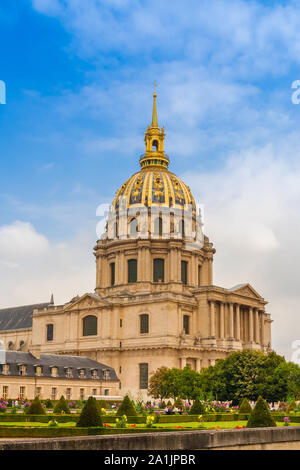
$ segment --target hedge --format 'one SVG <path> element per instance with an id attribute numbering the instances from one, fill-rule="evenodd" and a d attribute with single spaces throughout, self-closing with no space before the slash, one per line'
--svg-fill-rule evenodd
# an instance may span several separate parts
<path id="1" fill-rule="evenodd" d="M 24 415 L 16 415 L 4 414 L 0 416 L 0 422 L 37 422 L 46 423 L 53 419 L 60 423 L 73 422 L 77 423 L 79 416 L 74 414 L 68 415 Z M 210 413 L 208 414 L 202 414 L 203 421 L 210 422 L 243 420 L 247 420 L 250 414 L 228 414 L 230 413 L 216 414 Z M 194 422 L 198 421 L 198 415 L 158 415 L 158 423 Z M 146 424 L 146 416 L 128 416 L 128 424 Z M 103 422 L 108 424 L 117 422 L 116 421 L 117 416 L 106 415 L 102 415 Z M 293 421 L 293 416 L 289 416 L 292 422 L 300 422 L 300 417 L 294 417 L 299 419 L 299 421 Z M 283 415 L 279 415 L 278 421 L 283 421 Z M 274 418 L 277 419 L 274 414 Z"/>
<path id="2" fill-rule="evenodd" d="M 75 428 L 43 427 L 40 428 L 36 427 L 32 428 L 18 427 L 10 427 L 4 428 L 0 427 L 0 438 L 45 438 L 68 437 L 77 436 L 100 435 L 105 435 L 126 434 L 158 432 L 182 431 L 182 429 L 151 428 L 136 429 L 128 428 L 116 428 L 112 429 L 104 428 L 85 428 L 73 427 Z"/>

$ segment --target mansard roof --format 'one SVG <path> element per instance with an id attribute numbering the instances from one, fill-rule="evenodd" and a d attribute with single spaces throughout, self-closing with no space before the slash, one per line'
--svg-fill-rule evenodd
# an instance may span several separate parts
<path id="1" fill-rule="evenodd" d="M 34 309 L 40 309 L 48 307 L 53 304 L 50 302 L 45 303 L 35 304 L 30 305 L 0 309 L 0 331 L 11 330 L 28 329 L 32 328 L 32 315 Z"/>
<path id="2" fill-rule="evenodd" d="M 119 380 L 114 369 L 111 367 L 86 357 L 50 354 L 41 354 L 39 359 L 29 352 L 14 351 L 9 350 L 1 352 L 4 359 L 3 363 L 9 365 L 10 367 L 9 375 L 14 376 L 19 375 L 19 365 L 26 365 L 26 376 L 36 376 L 36 371 L 35 370 L 36 366 L 41 366 L 43 369 L 42 377 L 51 377 L 51 371 L 52 367 L 57 367 L 57 377 L 66 379 L 66 369 L 72 369 L 72 378 L 80 378 L 79 371 L 84 368 L 85 372 L 85 379 L 92 379 L 92 370 L 97 370 L 99 379 L 104 378 L 104 371 L 109 372 L 109 380 Z"/>

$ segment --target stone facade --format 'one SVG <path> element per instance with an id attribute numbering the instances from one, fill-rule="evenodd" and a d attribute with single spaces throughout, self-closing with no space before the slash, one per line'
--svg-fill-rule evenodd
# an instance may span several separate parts
<path id="1" fill-rule="evenodd" d="M 141 392 L 146 399 L 148 378 L 161 366 L 183 368 L 186 364 L 199 371 L 236 350 L 248 349 L 271 350 L 271 319 L 265 308 L 267 302 L 247 283 L 228 289 L 213 285 L 213 261 L 215 250 L 208 238 L 201 233 L 202 226 L 190 188 L 168 170 L 169 159 L 164 152 L 164 128 L 159 129 L 157 122 L 156 97 L 154 93 L 153 117 L 152 124 L 145 134 L 146 151 L 140 159 L 141 170 L 126 181 L 116 194 L 108 220 L 107 230 L 99 239 L 94 249 L 96 260 L 96 284 L 95 293 L 88 293 L 63 305 L 51 305 L 35 309 L 32 316 L 32 325 L 29 349 L 46 353 L 72 354 L 86 356 L 109 365 L 115 369 L 121 382 L 120 394 Z M 15 332 L 1 331 L 0 338 L 7 342 Z M 53 336 L 48 339 L 48 325 L 53 325 Z M 188 207 L 190 216 L 183 217 Z M 202 243 L 193 243 L 201 238 Z"/>

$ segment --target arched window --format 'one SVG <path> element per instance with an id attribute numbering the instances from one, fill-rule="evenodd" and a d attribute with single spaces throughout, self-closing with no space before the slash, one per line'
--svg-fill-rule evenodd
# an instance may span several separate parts
<path id="1" fill-rule="evenodd" d="M 23 349 L 25 345 L 25 341 L 21 340 L 19 344 L 19 350 L 23 350 Z"/>
<path id="2" fill-rule="evenodd" d="M 115 222 L 114 225 L 114 230 L 113 234 L 114 238 L 118 238 L 118 222 Z"/>
<path id="3" fill-rule="evenodd" d="M 158 258 L 153 260 L 153 281 L 156 282 L 164 282 L 164 259 L 160 259 Z"/>
<path id="4" fill-rule="evenodd" d="M 11 340 L 8 344 L 8 349 L 11 350 L 13 349 L 14 345 L 14 344 Z"/>
<path id="5" fill-rule="evenodd" d="M 128 260 L 128 283 L 136 283 L 137 281 L 137 260 L 135 259 L 130 259 L 132 260 Z"/>
<path id="6" fill-rule="evenodd" d="M 158 142 L 157 140 L 153 140 L 152 145 L 152 151 L 158 151 Z"/>
<path id="7" fill-rule="evenodd" d="M 136 238 L 138 233 L 138 220 L 135 218 L 130 221 L 129 229 L 130 237 L 132 238 Z"/>
<path id="8" fill-rule="evenodd" d="M 149 315 L 147 314 L 144 314 L 140 315 L 140 332 L 141 334 L 145 334 L 149 333 Z"/>
<path id="9" fill-rule="evenodd" d="M 162 217 L 157 217 L 154 222 L 154 233 L 156 237 L 161 237 L 163 233 L 163 222 Z"/>
<path id="10" fill-rule="evenodd" d="M 48 324 L 46 327 L 46 333 L 47 341 L 53 341 L 54 337 L 54 325 L 52 324 Z"/>
<path id="11" fill-rule="evenodd" d="M 83 336 L 88 336 L 97 335 L 97 331 L 98 321 L 97 317 L 93 315 L 89 315 L 83 318 Z"/>

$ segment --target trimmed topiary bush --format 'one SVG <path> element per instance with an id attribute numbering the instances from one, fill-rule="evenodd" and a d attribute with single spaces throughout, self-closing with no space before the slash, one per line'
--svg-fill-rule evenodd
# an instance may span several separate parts
<path id="1" fill-rule="evenodd" d="M 256 404 L 250 415 L 247 425 L 247 428 L 266 427 L 276 427 L 276 423 L 273 418 L 270 411 L 269 407 L 266 401 L 260 396 L 258 399 Z"/>
<path id="2" fill-rule="evenodd" d="M 239 413 L 242 414 L 248 414 L 252 412 L 252 408 L 247 398 L 243 398 L 239 407 Z"/>
<path id="3" fill-rule="evenodd" d="M 103 427 L 102 419 L 96 399 L 93 397 L 89 397 L 82 410 L 78 421 L 76 425 L 78 427 Z"/>
<path id="4" fill-rule="evenodd" d="M 286 410 L 287 414 L 288 413 L 295 410 L 296 408 L 297 410 L 297 405 L 295 401 L 292 401 L 288 406 Z"/>
<path id="5" fill-rule="evenodd" d="M 27 408 L 26 413 L 26 414 L 39 415 L 43 415 L 45 414 L 45 410 L 40 401 L 38 397 L 35 397 L 30 406 Z"/>
<path id="6" fill-rule="evenodd" d="M 70 413 L 70 409 L 68 404 L 64 397 L 65 396 L 61 396 L 61 397 L 55 406 L 53 412 L 55 414 L 59 414 L 63 412 L 64 413 L 68 414 Z"/>
<path id="7" fill-rule="evenodd" d="M 175 407 L 179 409 L 182 409 L 183 411 L 184 407 L 183 403 L 181 399 L 182 398 L 177 398 L 175 401 L 174 405 L 173 406 L 174 409 Z"/>
<path id="8" fill-rule="evenodd" d="M 205 407 L 204 405 L 198 397 L 197 397 L 189 411 L 190 416 L 191 415 L 195 415 L 205 413 Z"/>
<path id="9" fill-rule="evenodd" d="M 120 406 L 117 411 L 116 415 L 119 416 L 121 416 L 126 415 L 127 417 L 130 416 L 137 416 L 136 410 L 133 403 L 130 399 L 128 395 L 126 395 L 123 400 Z"/>

